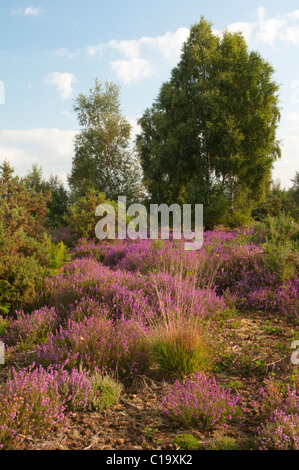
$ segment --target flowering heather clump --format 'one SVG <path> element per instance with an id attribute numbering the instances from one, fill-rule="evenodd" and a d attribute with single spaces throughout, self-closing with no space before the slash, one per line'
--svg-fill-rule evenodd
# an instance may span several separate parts
<path id="1" fill-rule="evenodd" d="M 65 364 L 59 369 L 59 365 L 57 368 L 57 377 L 58 389 L 59 393 L 63 399 L 65 404 L 69 410 L 75 411 L 81 410 L 88 409 L 90 402 L 90 397 L 92 396 L 93 388 L 92 390 L 91 380 L 86 371 L 82 369 L 80 370 L 74 368 L 69 371 L 65 369 Z"/>
<path id="2" fill-rule="evenodd" d="M 86 296 L 87 297 L 82 297 L 79 301 L 75 301 L 75 303 L 68 306 L 67 305 L 63 314 L 63 318 L 61 315 L 62 325 L 66 324 L 69 319 L 76 322 L 84 321 L 84 319 L 89 318 L 93 316 L 100 316 L 109 317 L 111 312 L 109 307 L 104 303 L 100 303 L 96 300 L 90 297 Z"/>
<path id="3" fill-rule="evenodd" d="M 259 392 L 259 399 L 253 404 L 262 417 L 263 421 L 258 428 L 257 433 L 256 445 L 262 450 L 299 450 L 299 396 L 295 388 L 293 390 L 289 385 L 285 386 L 272 377 L 265 381 L 265 386 Z"/>
<path id="4" fill-rule="evenodd" d="M 12 378 L 6 383 L 1 392 L 0 397 L 0 448 L 5 449 L 16 449 L 21 448 L 24 440 L 28 437 L 32 438 L 54 430 L 57 426 L 66 423 L 65 408 L 62 398 L 59 393 L 56 373 L 53 371 L 46 371 L 42 368 L 34 369 L 34 365 L 27 370 L 16 371 L 12 368 Z"/>
<path id="5" fill-rule="evenodd" d="M 203 236 L 204 244 L 204 248 L 209 254 L 214 253 L 218 253 L 220 248 L 221 250 L 223 246 L 234 246 L 238 243 L 238 239 L 243 233 L 242 229 L 238 229 L 234 230 L 230 230 L 226 231 L 222 230 L 208 231 L 204 232 Z"/>
<path id="6" fill-rule="evenodd" d="M 259 287 L 243 296 L 238 297 L 236 302 L 239 307 L 246 310 L 246 309 L 254 311 L 275 312 L 279 313 L 287 317 L 294 318 L 298 318 L 299 312 L 299 277 L 297 274 L 297 277 L 289 280 L 282 286 L 277 283 L 278 287 Z"/>
<path id="7" fill-rule="evenodd" d="M 124 381 L 131 380 L 137 375 L 146 372 L 149 366 L 149 356 L 146 345 L 147 341 L 146 330 L 134 320 L 119 319 L 116 323 L 104 316 L 93 316 L 80 322 L 69 320 L 65 327 L 61 327 L 56 334 L 49 334 L 47 342 L 36 349 L 34 355 L 34 360 L 45 367 L 54 364 L 66 363 L 66 368 L 70 371 L 73 367 L 77 368 L 81 365 L 87 370 L 96 370 L 103 374 L 117 373 L 119 378 Z"/>
<path id="8" fill-rule="evenodd" d="M 295 271 L 293 275 L 288 279 L 282 281 L 280 274 L 273 269 L 270 269 L 266 262 L 265 254 L 263 248 L 256 245 L 248 245 L 246 246 L 238 246 L 227 248 L 222 254 L 219 250 L 219 255 L 221 259 L 221 269 L 218 271 L 215 282 L 217 286 L 217 293 L 222 294 L 227 288 L 236 300 L 236 306 L 244 310 L 269 312 L 278 313 L 293 318 L 298 316 L 299 306 L 299 281 L 298 272 Z"/>
<path id="9" fill-rule="evenodd" d="M 48 332 L 54 331 L 58 323 L 58 317 L 54 308 L 43 307 L 43 308 L 34 311 L 30 314 L 26 314 L 22 311 L 16 312 L 16 318 L 11 322 L 5 332 L 5 335 L 1 338 L 7 346 L 12 346 L 19 349 L 24 349 L 32 347 L 35 344 L 39 344 L 46 341 Z"/>
<path id="10" fill-rule="evenodd" d="M 67 408 L 72 411 L 87 410 L 93 411 L 96 410 L 100 411 L 109 407 L 114 404 L 119 400 L 122 389 L 122 385 L 111 377 L 101 375 L 96 372 L 92 372 L 81 369 L 73 369 L 69 372 L 63 367 L 58 370 L 57 379 L 59 392 L 62 397 Z"/>
<path id="11" fill-rule="evenodd" d="M 110 249 L 106 254 L 103 260 L 104 267 L 105 266 L 107 266 L 113 269 L 117 268 L 120 261 L 126 256 L 127 250 L 127 244 L 126 242 L 120 245 L 118 244 L 110 247 Z"/>
<path id="12" fill-rule="evenodd" d="M 80 239 L 76 245 L 70 251 L 73 259 L 84 258 L 92 258 L 99 262 L 103 261 L 107 253 L 111 250 L 114 245 L 103 242 L 97 242 L 93 240 L 84 239 Z"/>
<path id="13" fill-rule="evenodd" d="M 253 402 L 254 405 L 259 412 L 261 414 L 265 417 L 269 417 L 270 414 L 275 410 L 279 409 L 287 414 L 299 414 L 299 396 L 296 389 L 292 389 L 289 385 L 283 386 L 272 377 L 265 381 L 264 387 L 259 390 L 259 395 L 258 400 Z"/>
<path id="14" fill-rule="evenodd" d="M 117 266 L 117 269 L 133 272 L 139 272 L 145 274 L 155 271 L 160 267 L 161 263 L 161 259 L 164 253 L 168 251 L 168 246 L 164 243 L 158 244 L 154 241 L 148 240 L 140 240 L 140 241 L 132 243 L 129 245 L 124 257 L 120 260 Z"/>
<path id="15" fill-rule="evenodd" d="M 220 293 L 225 291 L 228 287 L 233 292 L 231 293 L 237 292 L 242 294 L 252 290 L 252 288 L 260 285 L 261 280 L 265 281 L 265 276 L 268 277 L 267 272 L 262 262 L 263 252 L 262 247 L 251 245 L 253 246 L 239 246 L 225 247 L 224 251 L 220 246 L 217 255 L 219 255 L 221 265 L 218 271 L 215 282 Z M 272 282 L 272 278 L 268 280 Z"/>
<path id="16" fill-rule="evenodd" d="M 125 240 L 120 244 L 119 242 L 111 246 L 104 259 L 103 264 L 110 267 L 112 269 L 118 269 L 123 271 L 138 272 L 145 274 L 157 270 L 159 267 L 163 254 L 167 253 L 169 244 L 167 246 L 164 241 L 158 244 L 156 240 L 130 240 L 132 241 Z"/>
<path id="17" fill-rule="evenodd" d="M 267 420 L 257 429 L 257 438 L 255 442 L 259 449 L 260 450 L 299 450 L 299 414 L 287 414 L 281 410 L 275 410 L 270 416 L 269 420 Z"/>
<path id="18" fill-rule="evenodd" d="M 19 449 L 27 437 L 31 439 L 53 431 L 59 426 L 66 424 L 70 411 L 79 410 L 103 410 L 118 402 L 123 386 L 110 376 L 105 376 L 82 369 L 73 369 L 66 371 L 65 364 L 54 367 L 50 367 L 46 370 L 40 366 L 36 367 L 33 363 L 29 368 L 17 372 L 12 368 L 12 375 L 3 388 L 0 394 L 0 449 Z"/>
<path id="19" fill-rule="evenodd" d="M 84 358 L 84 367 L 88 369 L 96 368 L 97 363 L 96 358 L 101 363 L 105 364 L 109 355 L 109 347 L 106 343 L 111 334 L 112 326 L 112 321 L 101 317 L 91 317 L 79 322 L 68 320 L 67 324 L 63 327 L 61 325 L 56 333 L 50 333 L 46 343 L 38 346 L 34 352 L 34 358 L 35 362 L 47 367 L 53 364 L 61 364 L 66 363 L 66 368 L 70 370 L 75 367 L 79 367 Z"/>
<path id="20" fill-rule="evenodd" d="M 194 316 L 204 318 L 214 316 L 227 307 L 224 298 L 216 294 L 215 290 L 208 287 L 204 289 L 197 287 L 196 279 L 192 276 L 184 279 L 180 276 L 172 276 L 168 274 L 158 274 L 152 275 L 149 279 L 149 285 L 156 294 L 158 306 L 158 312 L 162 314 L 166 312 L 177 312 L 180 317 L 188 316 Z"/>
<path id="21" fill-rule="evenodd" d="M 62 227 L 58 228 L 47 230 L 47 231 L 51 237 L 54 243 L 60 243 L 61 241 L 66 245 L 70 247 L 71 246 L 76 242 L 78 241 L 79 237 L 79 235 L 72 229 L 68 227 Z"/>
<path id="22" fill-rule="evenodd" d="M 146 276 L 136 273 L 119 270 L 114 271 L 91 259 L 75 259 L 63 272 L 56 276 L 46 280 L 45 286 L 39 296 L 38 303 L 42 305 L 55 306 L 56 311 L 60 318 L 67 319 L 80 302 L 87 298 L 91 300 L 97 311 L 102 303 L 110 310 L 112 315 L 119 317 L 123 315 L 128 318 L 137 314 L 141 318 L 142 314 L 146 315 L 159 313 L 159 301 L 155 284 L 157 279 L 159 283 L 160 297 L 172 297 L 172 307 L 179 303 L 189 315 L 195 313 L 200 316 L 215 314 L 225 307 L 224 299 L 218 296 L 214 289 L 209 288 L 201 289 L 196 287 L 197 279 L 191 274 L 186 279 L 166 273 L 153 273 Z"/>
<path id="23" fill-rule="evenodd" d="M 114 271 L 92 259 L 86 258 L 82 259 L 77 259 L 65 267 L 63 272 L 51 278 L 46 278 L 44 287 L 37 296 L 34 302 L 40 306 L 46 305 L 51 306 L 55 306 L 57 313 L 64 312 L 67 306 L 74 303 L 85 297 L 93 298 L 96 302 L 111 303 L 114 295 L 121 287 L 126 287 L 131 291 L 144 285 L 144 279 L 140 276 L 130 272 Z"/>
<path id="24" fill-rule="evenodd" d="M 206 430 L 210 430 L 231 420 L 239 418 L 240 414 L 240 410 L 237 405 L 239 401 L 239 396 L 232 397 L 230 389 L 225 389 L 216 384 L 215 378 L 210 379 L 198 372 L 192 379 L 188 379 L 185 383 L 178 381 L 175 382 L 171 390 L 162 402 L 162 409 L 173 419 L 179 421 L 188 426 L 201 428 Z"/>

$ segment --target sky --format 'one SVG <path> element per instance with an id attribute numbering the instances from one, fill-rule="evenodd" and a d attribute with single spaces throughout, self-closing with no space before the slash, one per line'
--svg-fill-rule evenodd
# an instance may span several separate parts
<path id="1" fill-rule="evenodd" d="M 110 80 L 120 85 L 120 99 L 122 112 L 132 124 L 133 134 L 138 132 L 137 120 L 157 97 L 162 83 L 169 79 L 172 68 L 179 62 L 182 45 L 188 37 L 191 26 L 200 21 L 201 16 L 212 23 L 215 34 L 226 29 L 243 32 L 250 50 L 258 51 L 274 68 L 274 79 L 281 86 L 279 91 L 281 116 L 277 137 L 281 142 L 282 158 L 274 164 L 273 181 L 280 181 L 282 188 L 291 188 L 295 172 L 299 169 L 299 0 L 287 0 L 283 2 L 275 0 L 225 0 L 121 0 L 0 0 L 0 163 L 7 159 L 20 177 L 31 171 L 33 163 L 42 168 L 43 176 L 57 175 L 65 185 L 70 174 L 74 150 L 73 139 L 80 128 L 73 108 L 74 102 L 79 93 L 88 94 L 97 79 L 103 82 Z"/>

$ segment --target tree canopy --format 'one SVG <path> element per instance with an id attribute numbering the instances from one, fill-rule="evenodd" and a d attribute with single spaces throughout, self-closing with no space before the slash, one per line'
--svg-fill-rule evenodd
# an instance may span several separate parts
<path id="1" fill-rule="evenodd" d="M 45 223 L 47 227 L 56 228 L 65 224 L 64 216 L 66 215 L 69 203 L 69 194 L 67 190 L 59 179 L 57 175 L 50 175 L 48 180 L 43 179 L 42 168 L 33 163 L 31 170 L 22 178 L 22 182 L 25 184 L 26 188 L 34 193 L 41 193 L 47 196 L 47 205 L 48 211 Z"/>
<path id="2" fill-rule="evenodd" d="M 0 311 L 5 311 L 11 306 L 16 308 L 30 300 L 35 291 L 36 283 L 45 276 L 49 255 L 48 240 L 44 224 L 47 213 L 47 204 L 50 195 L 45 195 L 41 192 L 35 192 L 31 189 L 28 189 L 18 176 L 14 176 L 14 171 L 7 161 L 0 165 Z"/>
<path id="3" fill-rule="evenodd" d="M 111 82 L 106 82 L 104 87 L 96 78 L 95 84 L 88 95 L 80 94 L 75 101 L 74 109 L 77 115 L 81 130 L 75 137 L 75 153 L 72 164 L 72 170 L 68 180 L 71 190 L 75 196 L 84 196 L 88 191 L 93 190 L 106 194 L 107 198 L 114 200 L 120 195 L 125 195 L 130 200 L 137 200 L 142 197 L 141 170 L 137 156 L 130 144 L 131 126 L 128 120 L 121 114 L 119 97 L 120 91 L 119 86 Z"/>
<path id="4" fill-rule="evenodd" d="M 250 52 L 242 33 L 232 33 L 226 30 L 220 35 L 214 35 L 211 24 L 202 17 L 200 22 L 191 27 L 189 37 L 183 47 L 180 62 L 172 69 L 170 79 L 161 86 L 159 93 L 151 108 L 146 109 L 139 121 L 141 131 L 136 140 L 144 174 L 144 181 L 153 202 L 203 203 L 206 225 L 213 225 L 227 209 L 231 215 L 236 211 L 239 198 L 255 201 L 262 196 L 265 185 L 270 179 L 273 163 L 280 155 L 279 145 L 276 139 L 276 131 L 280 116 L 278 104 L 278 86 L 273 79 L 274 70 L 271 65 L 256 52 Z"/>

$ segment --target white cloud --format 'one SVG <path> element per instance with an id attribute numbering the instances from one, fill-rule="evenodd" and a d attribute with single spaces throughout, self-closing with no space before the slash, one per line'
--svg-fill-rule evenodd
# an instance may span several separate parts
<path id="1" fill-rule="evenodd" d="M 231 24 L 227 27 L 228 31 L 233 32 L 231 33 L 237 32 L 241 32 L 243 35 L 246 42 L 249 42 L 251 39 L 253 31 L 255 27 L 255 23 L 243 22 L 238 22 Z"/>
<path id="2" fill-rule="evenodd" d="M 261 41 L 273 47 L 278 39 L 287 44 L 295 45 L 299 45 L 299 10 L 283 14 L 280 14 L 273 17 L 267 17 L 266 10 L 264 7 L 260 7 L 257 11 L 258 21 L 251 23 L 252 27 L 256 29 L 256 33 L 255 38 L 259 41 Z"/>
<path id="3" fill-rule="evenodd" d="M 285 115 L 284 118 L 286 120 L 289 122 L 290 122 L 295 125 L 298 125 L 299 127 L 299 113 L 292 113 Z"/>
<path id="4" fill-rule="evenodd" d="M 63 73 L 55 72 L 50 74 L 44 79 L 44 83 L 48 85 L 52 85 L 57 86 L 57 87 L 62 99 L 64 100 L 72 97 L 72 84 L 76 82 L 76 79 L 74 75 L 70 73 Z"/>
<path id="5" fill-rule="evenodd" d="M 119 60 L 111 62 L 112 69 L 116 71 L 117 77 L 123 79 L 126 84 L 128 84 L 132 82 L 136 82 L 143 78 L 148 78 L 154 73 L 154 69 L 152 65 L 148 60 L 135 57 L 129 60 Z"/>
<path id="6" fill-rule="evenodd" d="M 166 59 L 170 66 L 175 64 L 179 59 L 182 47 L 189 34 L 188 28 L 179 28 L 175 33 L 167 32 L 163 36 L 153 37 L 143 37 L 138 40 L 120 41 L 110 41 L 108 46 L 120 50 L 129 60 L 118 60 L 111 62 L 111 68 L 117 72 L 117 77 L 123 79 L 125 83 L 136 82 L 144 78 L 150 77 L 155 71 L 155 66 L 154 62 L 160 59 Z M 153 52 L 155 55 L 155 61 L 153 59 Z"/>
<path id="7" fill-rule="evenodd" d="M 42 7 L 35 8 L 37 7 L 35 7 L 30 6 L 25 9 L 24 14 L 26 16 L 38 16 L 43 12 L 41 8 Z"/>
<path id="8" fill-rule="evenodd" d="M 80 50 L 78 49 L 72 50 L 72 51 L 65 48 L 61 48 L 53 52 L 58 58 L 63 58 L 72 59 L 80 55 Z"/>
<path id="9" fill-rule="evenodd" d="M 170 62 L 176 62 L 179 60 L 183 44 L 187 39 L 189 35 L 190 30 L 187 28 L 180 28 L 173 33 L 167 31 L 164 35 L 154 38 L 148 37 L 144 37 L 139 40 L 140 46 L 145 45 L 151 50 L 153 50 L 166 59 Z"/>
<path id="10" fill-rule="evenodd" d="M 93 45 L 89 46 L 86 48 L 86 52 L 87 56 L 92 57 L 101 57 L 104 49 L 107 48 L 107 45 L 103 44 L 98 44 L 100 45 Z"/>
<path id="11" fill-rule="evenodd" d="M 13 9 L 12 11 L 13 15 L 22 15 L 26 16 L 37 17 L 45 13 L 44 10 L 43 11 L 41 7 L 35 7 L 29 6 L 24 9 L 24 8 Z"/>
<path id="12" fill-rule="evenodd" d="M 62 115 L 69 116 L 72 114 L 70 112 L 66 110 L 63 110 L 59 113 Z"/>
<path id="13" fill-rule="evenodd" d="M 278 17 L 275 18 L 265 19 L 266 15 L 265 7 L 258 8 L 259 28 L 260 30 L 257 34 L 257 38 L 266 43 L 272 46 L 274 45 L 275 40 L 279 34 L 281 30 L 286 24 L 286 19 Z"/>
<path id="14" fill-rule="evenodd" d="M 110 62 L 112 70 L 116 71 L 117 77 L 127 83 L 136 82 L 144 78 L 150 77 L 155 71 L 155 65 L 157 61 L 166 59 L 171 67 L 179 60 L 183 43 L 187 38 L 189 34 L 189 29 L 185 28 L 180 28 L 174 32 L 167 32 L 163 35 L 155 37 L 142 37 L 138 39 L 116 41 L 111 39 L 109 42 L 96 45 L 91 45 L 85 48 L 85 54 L 91 58 L 97 58 L 102 57 L 105 51 L 118 51 L 124 58 L 121 57 Z M 70 50 L 68 55 L 71 55 Z"/>
<path id="15" fill-rule="evenodd" d="M 282 40 L 288 44 L 297 45 L 299 45 L 299 25 L 294 25 L 286 28 L 285 29 L 281 34 L 280 37 Z"/>
<path id="16" fill-rule="evenodd" d="M 280 15 L 277 15 L 273 17 L 268 17 L 265 7 L 259 7 L 257 10 L 257 20 L 252 22 L 237 22 L 227 26 L 228 31 L 233 32 L 241 32 L 243 35 L 247 43 L 254 42 L 262 42 L 271 46 L 274 47 L 276 41 L 280 40 L 286 44 L 299 45 L 299 10 Z M 221 37 L 222 31 L 214 29 L 213 33 Z"/>
<path id="17" fill-rule="evenodd" d="M 0 130 L 0 163 L 6 158 L 14 168 L 16 174 L 23 176 L 31 169 L 33 162 L 42 167 L 44 176 L 47 178 L 52 174 L 57 174 L 64 182 L 66 181 L 65 174 L 70 173 L 73 153 L 73 141 L 77 131 L 72 130 L 66 131 L 56 129 L 36 128 L 38 129 L 18 130 L 14 130 L 8 129 Z"/>
<path id="18" fill-rule="evenodd" d="M 293 12 L 285 14 L 286 17 L 291 19 L 292 20 L 299 20 L 299 10 L 296 10 Z"/>
<path id="19" fill-rule="evenodd" d="M 167 63 L 170 68 L 176 65 L 180 58 L 182 47 L 189 35 L 190 30 L 186 27 L 182 27 L 173 32 L 168 31 L 162 35 L 154 37 L 142 37 L 138 39 L 124 40 L 111 40 L 107 42 L 89 46 L 79 49 L 70 50 L 62 48 L 54 52 L 57 56 L 70 59 L 84 55 L 92 59 L 100 59 L 106 54 L 116 53 L 120 54 L 110 61 L 111 69 L 115 71 L 118 79 L 122 79 L 126 83 L 136 82 L 153 75 L 163 63 Z M 255 43 L 262 42 L 274 47 L 275 42 L 279 40 L 286 44 L 299 45 L 299 10 L 287 13 L 269 17 L 264 7 L 257 8 L 256 20 L 251 22 L 237 22 L 227 25 L 228 31 L 242 33 L 247 43 Z M 216 29 L 212 32 L 221 37 L 222 31 Z"/>
<path id="20" fill-rule="evenodd" d="M 108 43 L 109 48 L 110 47 L 115 48 L 122 52 L 125 56 L 130 58 L 134 58 L 138 57 L 140 50 L 141 40 L 127 40 L 117 41 L 113 40 Z"/>

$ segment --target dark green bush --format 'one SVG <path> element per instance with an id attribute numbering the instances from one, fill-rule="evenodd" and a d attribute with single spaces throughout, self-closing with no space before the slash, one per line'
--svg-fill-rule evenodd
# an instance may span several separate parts
<path id="1" fill-rule="evenodd" d="M 49 255 L 48 237 L 45 232 L 44 223 L 47 212 L 47 196 L 27 189 L 17 176 L 13 176 L 14 171 L 5 161 L 0 167 L 0 282 L 2 287 L 0 297 L 0 304 L 2 313 L 8 313 L 9 308 L 14 309 L 26 304 L 35 292 L 37 283 L 44 277 L 48 269 Z"/>

